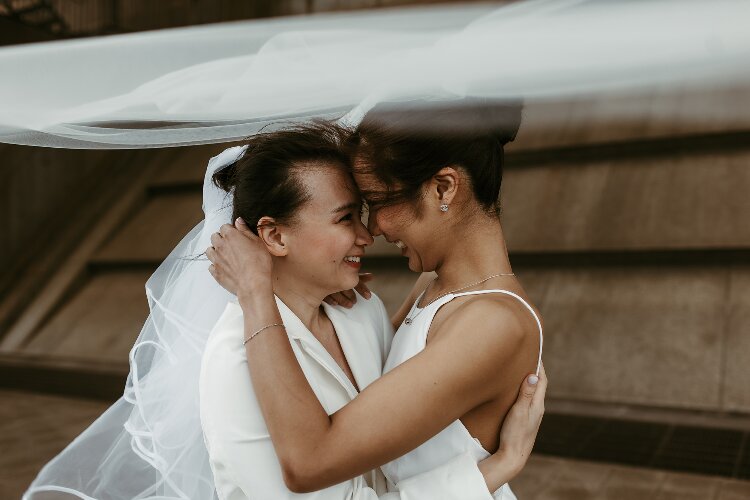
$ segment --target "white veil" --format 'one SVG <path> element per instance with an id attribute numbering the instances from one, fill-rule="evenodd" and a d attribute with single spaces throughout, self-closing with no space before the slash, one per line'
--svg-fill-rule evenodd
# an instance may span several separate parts
<path id="1" fill-rule="evenodd" d="M 42 470 L 24 495 L 23 500 L 58 498 L 105 499 L 215 499 L 214 484 L 199 420 L 198 381 L 202 355 L 208 335 L 231 297 L 211 276 L 207 270 L 210 263 L 202 254 L 210 244 L 210 236 L 231 219 L 233 197 L 212 183 L 212 173 L 235 162 L 244 155 L 246 147 L 238 146 L 226 150 L 209 161 L 203 186 L 203 208 L 206 218 L 189 232 L 148 280 L 146 290 L 151 312 L 130 354 L 130 371 L 123 396 Z"/>
<path id="2" fill-rule="evenodd" d="M 545 99 L 610 92 L 628 92 L 668 85 L 695 86 L 738 83 L 745 85 L 750 81 L 750 29 L 750 3 L 746 0 L 599 0 L 536 0 L 500 6 L 488 4 L 399 9 L 238 22 L 60 42 L 41 43 L 0 49 L 0 142 L 66 148 L 144 148 L 233 141 L 251 135 L 267 124 L 294 118 L 339 116 L 358 106 L 383 100 L 394 101 L 431 96 L 435 98 Z M 680 119 L 702 118 L 706 108 L 684 103 Z M 625 113 L 649 112 L 647 101 L 639 111 L 629 106 Z M 724 113 L 745 113 L 736 106 L 728 106 Z"/>
<path id="3" fill-rule="evenodd" d="M 293 119 L 347 115 L 351 124 L 375 103 L 428 97 L 436 99 L 464 97 L 542 99 L 599 92 L 637 90 L 656 85 L 748 84 L 750 80 L 750 3 L 746 0 L 681 0 L 625 1 L 538 0 L 501 6 L 486 4 L 383 11 L 242 22 L 4 48 L 0 49 L 0 142 L 50 147 L 115 149 L 174 146 L 233 141 L 255 133 L 264 126 Z M 23 497 L 27 500 L 54 498 L 113 499 L 215 499 L 214 485 L 199 421 L 197 381 L 204 343 L 230 296 L 214 282 L 200 254 L 210 245 L 209 236 L 231 216 L 231 197 L 210 183 L 214 171 L 237 160 L 245 150 L 233 147 L 210 161 L 203 186 L 205 219 L 186 236 L 152 276 L 146 286 L 151 312 L 130 355 L 131 370 L 123 397 L 43 469 Z M 683 109 L 681 119 L 691 118 Z"/>

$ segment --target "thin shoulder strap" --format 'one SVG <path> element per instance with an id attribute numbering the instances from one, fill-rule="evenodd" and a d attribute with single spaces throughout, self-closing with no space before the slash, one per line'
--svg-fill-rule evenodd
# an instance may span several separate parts
<path id="1" fill-rule="evenodd" d="M 536 371 L 536 375 L 538 376 L 540 371 L 542 358 L 543 334 L 541 322 L 537 314 L 527 301 L 515 293 L 507 290 L 499 289 L 494 289 L 490 290 L 483 290 L 466 292 L 453 294 L 451 298 L 472 295 L 477 295 L 493 293 L 500 293 L 514 297 L 524 305 L 530 312 L 534 318 L 538 326 L 539 330 L 540 343 L 539 348 L 538 361 Z"/>

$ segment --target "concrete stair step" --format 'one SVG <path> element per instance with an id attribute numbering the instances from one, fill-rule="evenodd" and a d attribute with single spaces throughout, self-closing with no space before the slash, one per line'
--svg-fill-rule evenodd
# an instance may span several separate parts
<path id="1" fill-rule="evenodd" d="M 678 249 L 713 248 L 750 248 L 750 199 L 745 194 L 750 187 L 750 149 L 718 153 L 674 155 L 635 159 L 631 158 L 584 161 L 577 163 L 551 161 L 547 163 L 506 169 L 501 199 L 504 210 L 502 219 L 509 249 L 518 252 Z"/>
<path id="2" fill-rule="evenodd" d="M 151 198 L 133 214 L 129 220 L 96 252 L 92 259 L 93 264 L 142 263 L 155 266 L 165 258 L 185 234 L 203 218 L 200 193 L 179 193 L 163 194 Z"/>
<path id="3" fill-rule="evenodd" d="M 619 142 L 746 130 L 750 129 L 750 116 L 744 111 L 750 104 L 750 89 L 746 87 L 680 88 L 671 85 L 667 88 L 651 89 L 629 97 L 607 94 L 577 99 L 526 103 L 523 110 L 523 121 L 516 140 L 508 146 L 509 151 L 598 144 L 615 141 Z"/>
<path id="4" fill-rule="evenodd" d="M 171 150 L 172 158 L 162 166 L 151 182 L 152 187 L 162 188 L 170 186 L 197 186 L 198 188 L 202 185 L 207 165 L 210 158 L 218 154 L 225 149 L 232 146 L 232 144 L 213 144 L 186 148 L 175 148 Z"/>
<path id="5" fill-rule="evenodd" d="M 93 359 L 104 362 L 114 363 L 127 370 L 128 354 L 149 312 L 143 286 L 151 273 L 147 271 L 108 271 L 84 278 L 82 282 L 50 316 L 21 349 L 24 354 L 54 356 L 66 358 Z"/>

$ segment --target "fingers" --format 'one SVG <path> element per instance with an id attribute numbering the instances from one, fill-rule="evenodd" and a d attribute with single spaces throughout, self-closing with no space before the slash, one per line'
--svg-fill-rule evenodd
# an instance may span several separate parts
<path id="1" fill-rule="evenodd" d="M 223 224 L 220 228 L 218 234 L 222 237 L 226 237 L 230 235 L 230 234 L 233 230 L 237 230 L 232 225 L 228 224 Z"/>
<path id="2" fill-rule="evenodd" d="M 536 415 L 540 422 L 545 410 L 544 402 L 547 386 L 547 379 L 543 364 L 540 366 L 539 381 L 531 405 L 531 410 L 534 415 Z"/>
<path id="3" fill-rule="evenodd" d="M 351 290 L 347 290 L 333 294 L 335 299 L 338 303 L 338 305 L 342 306 L 348 309 L 352 307 L 356 300 L 354 294 Z"/>
<path id="4" fill-rule="evenodd" d="M 223 237 L 218 233 L 213 233 L 210 238 L 211 244 L 213 248 L 215 248 L 219 247 L 222 243 Z"/>
<path id="5" fill-rule="evenodd" d="M 531 405 L 535 394 L 537 392 L 539 379 L 536 375 L 532 374 L 526 377 L 522 383 L 517 400 L 517 402 L 525 401 L 527 405 Z"/>
<path id="6" fill-rule="evenodd" d="M 212 246 L 207 248 L 204 252 L 206 256 L 212 263 L 216 262 L 217 258 L 217 254 L 215 248 Z"/>
<path id="7" fill-rule="evenodd" d="M 356 291 L 366 299 L 370 299 L 372 295 L 371 291 L 369 289 L 364 283 L 360 282 L 355 288 Z"/>
<path id="8" fill-rule="evenodd" d="M 323 301 L 333 306 L 339 305 L 346 308 L 351 308 L 355 304 L 342 293 L 344 292 L 338 292 L 327 296 Z"/>
<path id="9" fill-rule="evenodd" d="M 360 279 L 358 285 L 354 288 L 358 293 L 367 299 L 371 299 L 372 293 L 369 288 L 365 283 L 374 279 L 374 275 L 371 273 L 360 273 Z"/>
<path id="10" fill-rule="evenodd" d="M 255 236 L 255 234 L 251 231 L 249 227 L 244 220 L 240 217 L 239 217 L 235 220 L 234 227 L 242 233 L 247 236 Z"/>

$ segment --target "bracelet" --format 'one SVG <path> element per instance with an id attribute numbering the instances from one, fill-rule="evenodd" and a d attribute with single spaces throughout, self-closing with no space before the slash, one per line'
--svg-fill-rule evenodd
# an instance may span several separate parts
<path id="1" fill-rule="evenodd" d="M 263 327 L 258 330 L 246 338 L 243 342 L 243 346 L 245 345 L 257 335 L 261 332 L 269 328 L 277 326 L 284 328 L 285 328 L 283 324 L 279 323 L 274 323 L 276 324 L 270 324 Z"/>

